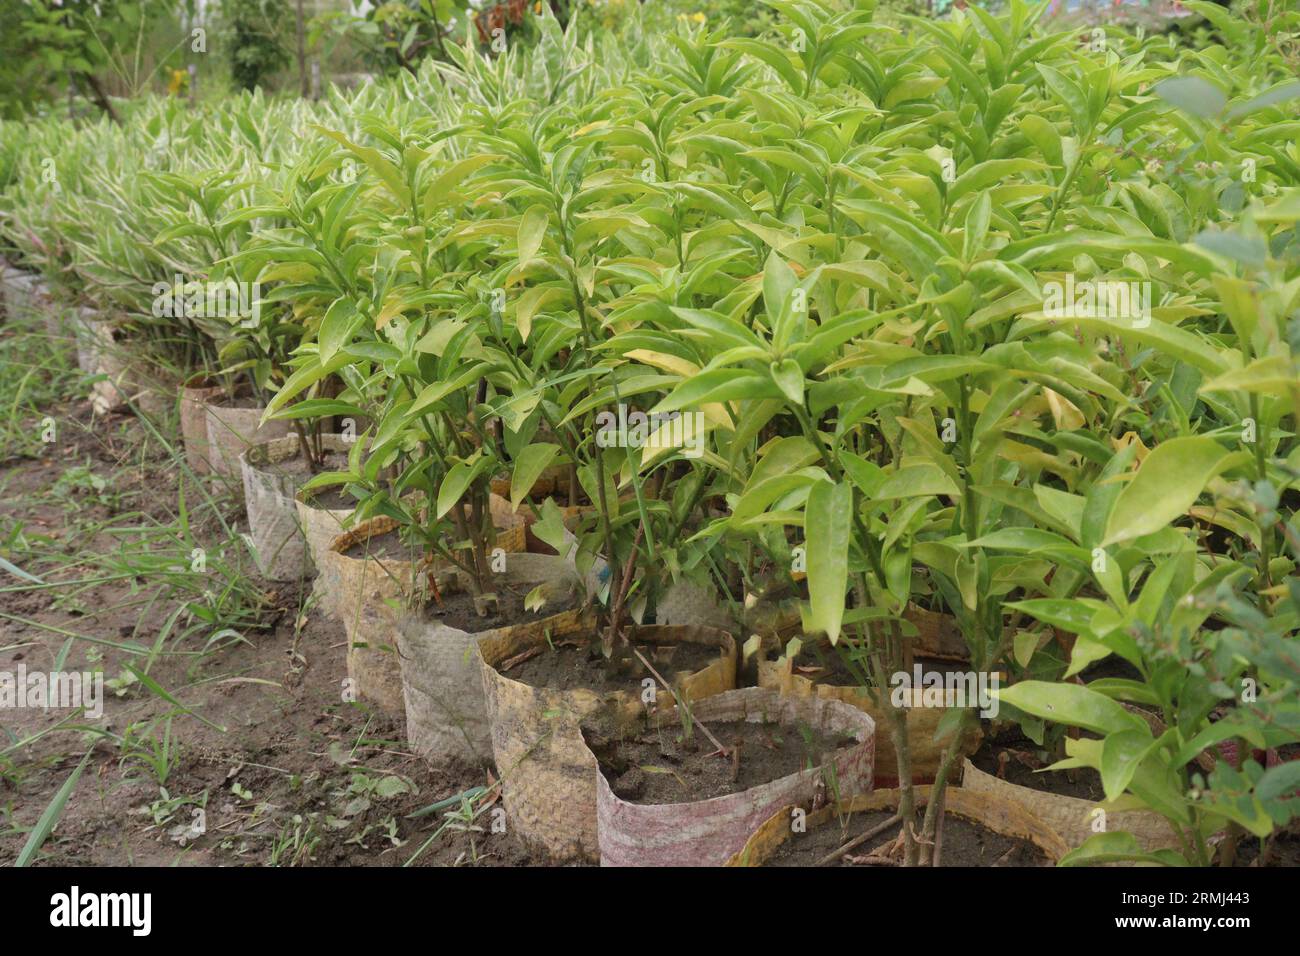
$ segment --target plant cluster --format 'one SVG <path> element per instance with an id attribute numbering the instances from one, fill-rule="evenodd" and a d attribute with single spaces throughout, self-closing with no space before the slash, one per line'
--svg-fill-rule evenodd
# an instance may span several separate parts
<path id="1" fill-rule="evenodd" d="M 584 36 L 542 14 L 538 46 L 487 57 L 470 43 L 392 84 L 305 106 L 243 97 L 201 115 L 146 105 L 123 126 L 31 124 L 4 202 L 6 240 L 74 292 L 112 300 L 131 336 L 248 376 L 271 397 L 267 417 L 306 420 L 342 414 L 370 423 L 343 470 L 315 476 L 310 486 L 344 486 L 357 501 L 355 518 L 389 515 L 412 543 L 462 570 L 485 610 L 491 606 L 492 480 L 508 479 L 511 504 L 595 580 L 606 655 L 616 656 L 631 621 L 652 622 L 666 589 L 684 579 L 737 611 L 785 595 L 801 608 L 801 630 L 851 654 L 888 713 L 909 818 L 908 710 L 888 705 L 890 676 L 911 666 L 909 608 L 940 610 L 956 618 L 975 672 L 1011 672 L 1002 714 L 1060 751 L 1058 767 L 1096 770 L 1111 802 L 1157 810 L 1177 831 L 1181 849 L 1146 855 L 1126 833 L 1099 833 L 1067 861 L 1205 862 L 1246 834 L 1265 840 L 1295 815 L 1300 762 L 1266 766 L 1265 753 L 1300 739 L 1297 659 L 1300 459 L 1294 428 L 1300 404 L 1300 168 L 1288 54 L 1251 21 L 1222 22 L 1213 4 L 1186 3 L 1237 39 L 1198 47 L 1110 27 L 1081 36 L 1040 26 L 1046 5 L 1015 2 L 999 17 L 972 5 L 947 19 L 875 20 L 872 3 L 770 0 L 776 27 L 763 37 L 738 37 L 686 21 L 668 35 Z M 262 283 L 261 320 L 218 327 L 159 319 L 144 306 L 152 280 L 178 272 Z M 920 834 L 904 828 L 908 862 L 925 861 L 945 781 L 979 715 L 953 707 L 938 787 Z M 551 472 L 578 515 L 565 525 L 556 502 L 531 490 Z M 42 149 L 57 157 L 58 188 L 40 179 Z M 1127 676 L 1080 680 L 1108 658 Z"/>

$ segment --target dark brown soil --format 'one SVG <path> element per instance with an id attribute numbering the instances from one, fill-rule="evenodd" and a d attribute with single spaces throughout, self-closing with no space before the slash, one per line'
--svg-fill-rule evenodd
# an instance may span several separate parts
<path id="1" fill-rule="evenodd" d="M 1046 866 L 1047 857 L 1032 843 L 999 834 L 953 813 L 947 813 L 944 820 L 940 867 L 1025 866 Z M 892 810 L 858 812 L 843 820 L 836 820 L 803 833 L 792 833 L 764 865 L 778 867 L 811 867 L 854 837 L 875 828 L 893 816 Z M 854 866 L 854 860 L 892 843 L 900 832 L 897 825 L 852 849 L 833 866 Z"/>
<path id="2" fill-rule="evenodd" d="M 853 661 L 851 667 L 838 649 L 827 646 L 814 645 L 803 650 L 794 662 L 793 672 L 816 683 L 831 686 L 864 686 L 864 678 L 868 673 L 867 662 L 850 654 Z"/>
<path id="3" fill-rule="evenodd" d="M 608 666 L 597 648 L 562 643 L 512 667 L 505 675 L 530 686 L 566 690 L 582 688 L 600 692 L 623 690 L 638 692 L 644 678 L 651 676 L 633 655 Z M 672 645 L 638 645 L 640 651 L 666 680 L 673 683 L 679 673 L 693 674 L 701 671 L 720 656 L 720 648 L 701 644 L 683 643 Z"/>
<path id="4" fill-rule="evenodd" d="M 740 792 L 822 764 L 823 756 L 844 744 L 807 727 L 790 727 L 772 723 L 734 721 L 709 723 L 709 729 L 727 748 L 739 748 L 738 770 L 732 760 L 713 753 L 714 747 L 698 729 L 694 729 L 690 740 L 685 742 L 681 725 L 660 728 L 622 741 L 604 741 L 590 735 L 588 739 L 615 794 L 622 799 L 640 805 L 668 804 L 699 801 Z"/>
<path id="5" fill-rule="evenodd" d="M 479 633 L 501 627 L 526 623 L 555 615 L 578 606 L 580 599 L 577 594 L 568 594 L 556 599 L 548 600 L 544 606 L 534 611 L 525 610 L 524 603 L 528 590 L 503 587 L 495 591 L 497 598 L 496 612 L 482 616 L 478 613 L 473 596 L 466 592 L 439 595 L 441 600 L 430 601 L 425 605 L 424 614 L 428 620 L 437 621 L 468 633 Z"/>
<path id="6" fill-rule="evenodd" d="M 1088 666 L 1081 672 L 1080 677 L 1086 682 L 1103 679 L 1114 679 L 1141 680 L 1141 675 L 1138 669 L 1117 654 L 1112 654 L 1107 657 Z"/>
<path id="7" fill-rule="evenodd" d="M 280 476 L 285 476 L 304 480 L 319 472 L 339 471 L 346 468 L 348 457 L 345 452 L 327 451 L 324 455 L 320 469 L 313 469 L 309 461 L 300 454 L 271 464 L 253 462 L 254 466 L 257 470 Z"/>
<path id="8" fill-rule="evenodd" d="M 306 502 L 309 507 L 319 510 L 352 510 L 358 502 L 340 486 L 334 486 L 314 492 Z"/>
<path id="9" fill-rule="evenodd" d="M 1071 771 L 1036 772 L 1036 768 L 1050 766 L 1056 760 L 1016 730 L 986 740 L 971 758 L 977 768 L 1014 784 L 1034 790 L 1093 801 L 1104 800 L 1104 793 L 1097 773 L 1087 769 Z"/>
<path id="10" fill-rule="evenodd" d="M 250 395 L 239 395 L 234 397 L 226 396 L 219 396 L 212 401 L 208 403 L 214 407 L 234 409 L 254 409 L 263 407 L 262 403 Z"/>
<path id="11" fill-rule="evenodd" d="M 344 553 L 349 557 L 355 558 L 374 557 L 401 560 L 417 560 L 423 556 L 422 549 L 403 541 L 400 535 L 400 529 L 395 529 L 358 542 Z"/>
<path id="12" fill-rule="evenodd" d="M 1274 841 L 1266 867 L 1293 867 L 1300 866 L 1300 835 L 1295 832 L 1283 832 L 1274 836 Z M 1235 866 L 1258 866 L 1261 848 L 1261 841 L 1249 835 L 1244 835 L 1238 845 L 1236 861 Z"/>
<path id="13" fill-rule="evenodd" d="M 894 815 L 892 811 L 866 811 L 835 819 L 821 826 L 802 832 L 792 832 L 763 865 L 775 867 L 797 867 L 814 866 L 832 852 L 857 835 L 870 830 L 883 823 Z M 882 834 L 878 844 L 892 839 L 898 834 L 898 826 L 892 826 Z M 849 852 L 855 856 L 869 852 L 861 847 Z M 847 862 L 841 861 L 840 865 L 852 865 Z"/>

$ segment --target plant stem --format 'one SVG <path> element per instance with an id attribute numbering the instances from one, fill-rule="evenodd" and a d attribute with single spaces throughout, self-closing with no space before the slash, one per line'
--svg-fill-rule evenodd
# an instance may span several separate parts
<path id="1" fill-rule="evenodd" d="M 921 842 L 921 865 L 928 865 L 931 861 L 931 848 L 935 841 L 938 823 L 943 811 L 944 800 L 949 776 L 958 757 L 962 751 L 962 747 L 970 722 L 971 710 L 963 708 L 958 725 L 949 744 L 945 747 L 931 792 L 922 827 Z"/>

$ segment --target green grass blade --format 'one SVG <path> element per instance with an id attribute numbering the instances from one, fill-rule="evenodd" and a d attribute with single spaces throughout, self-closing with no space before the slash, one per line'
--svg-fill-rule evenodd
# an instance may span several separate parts
<path id="1" fill-rule="evenodd" d="M 80 762 L 60 788 L 35 825 L 15 863 L 15 867 L 27 867 L 60 820 L 73 791 L 94 749 L 93 745 L 82 757 Z"/>

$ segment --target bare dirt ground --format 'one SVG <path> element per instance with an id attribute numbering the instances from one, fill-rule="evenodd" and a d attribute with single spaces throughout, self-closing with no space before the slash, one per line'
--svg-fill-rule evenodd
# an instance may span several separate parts
<path id="1" fill-rule="evenodd" d="M 44 410 L 58 425 L 58 438 L 33 453 L 0 455 L 0 556 L 44 581 L 39 587 L 0 568 L 0 672 L 63 670 L 102 672 L 105 680 L 103 714 L 97 721 L 69 709 L 0 708 L 0 865 L 16 860 L 39 820 L 89 750 L 89 756 L 52 834 L 32 862 L 37 865 L 398 865 L 515 864 L 530 862 L 511 834 L 493 833 L 492 809 L 471 820 L 459 800 L 422 815 L 418 811 L 491 781 L 484 770 L 434 771 L 405 749 L 403 726 L 362 704 L 344 702 L 341 688 L 346 672 L 343 628 L 314 609 L 309 586 L 270 585 L 257 578 L 248 556 L 222 528 L 243 519 L 238 497 L 207 479 L 205 495 L 189 483 L 176 454 L 155 438 L 176 427 L 174 414 L 151 429 L 133 413 L 94 417 L 87 401 L 73 399 Z M 195 541 L 213 549 L 205 578 L 183 566 Z M 211 624 L 200 619 L 211 605 L 220 608 Z"/>

